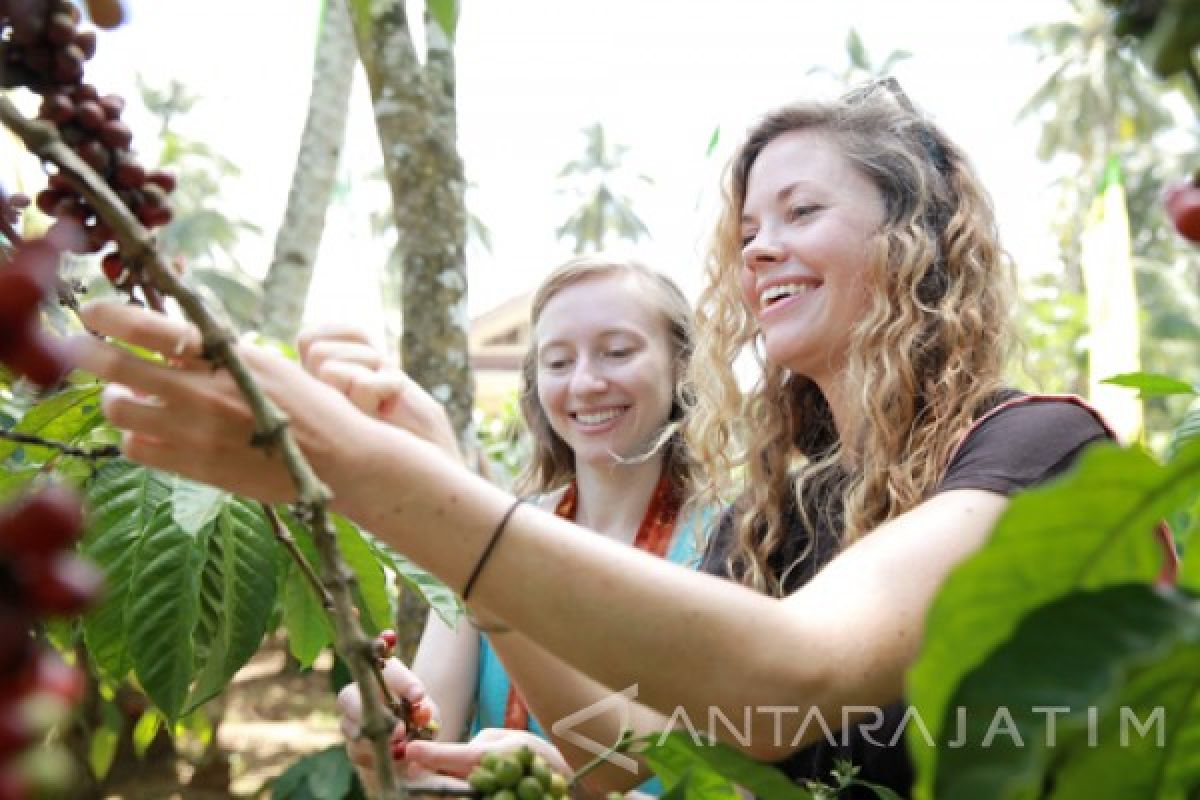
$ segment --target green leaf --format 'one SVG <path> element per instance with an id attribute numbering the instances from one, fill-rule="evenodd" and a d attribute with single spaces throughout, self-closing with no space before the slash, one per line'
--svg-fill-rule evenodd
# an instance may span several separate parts
<path id="1" fill-rule="evenodd" d="M 380 550 L 389 556 L 393 570 L 407 588 L 422 597 L 445 624 L 452 629 L 456 629 L 459 622 L 466 613 L 457 595 L 434 576 L 419 567 L 406 557 L 386 549 L 379 545 Z"/>
<path id="2" fill-rule="evenodd" d="M 358 796 L 355 776 L 344 747 L 337 745 L 306 756 L 297 760 L 282 774 L 272 782 L 271 800 L 341 800 Z"/>
<path id="3" fill-rule="evenodd" d="M 1190 410 L 1185 414 L 1184 418 L 1172 433 L 1172 437 L 1166 448 L 1164 454 L 1167 459 L 1171 459 L 1184 443 L 1200 438 L 1200 406 Z"/>
<path id="4" fill-rule="evenodd" d="M 229 494 L 223 490 L 175 476 L 171 499 L 174 519 L 177 525 L 187 532 L 194 535 L 209 524 L 227 505 Z"/>
<path id="5" fill-rule="evenodd" d="M 88 745 L 88 763 L 94 776 L 102 780 L 111 767 L 116 753 L 122 721 L 115 707 L 111 703 L 107 703 L 102 707 L 101 724 L 97 727 L 92 728 Z"/>
<path id="6" fill-rule="evenodd" d="M 936 743 L 944 739 L 941 729 L 951 697 L 960 680 L 1011 634 L 1025 613 L 1077 589 L 1096 589 L 1121 583 L 1154 581 L 1162 567 L 1163 553 L 1153 529 L 1196 492 L 1200 477 L 1200 442 L 1192 442 L 1165 468 L 1139 450 L 1098 444 L 1085 453 L 1076 470 L 1062 481 L 1015 496 L 985 546 L 952 573 L 935 599 L 927 618 L 923 649 L 908 675 L 908 696 Z M 928 797 L 938 755 L 923 736 L 914 736 L 910 729 L 909 744 L 917 768 L 919 792 Z"/>
<path id="7" fill-rule="evenodd" d="M 1181 567 L 1177 585 L 1200 595 L 1200 554 L 1195 552 L 1195 542 L 1199 540 L 1193 534 L 1188 540 L 1192 545 L 1181 562 Z M 1200 525 L 1200 515 L 1196 515 L 1194 519 L 1193 526 Z M 1194 529 L 1189 533 L 1194 534 Z"/>
<path id="8" fill-rule="evenodd" d="M 459 10 L 458 5 L 458 0 L 426 0 L 427 8 L 447 37 L 452 43 L 454 40 Z"/>
<path id="9" fill-rule="evenodd" d="M 206 555 L 200 581 L 200 614 L 197 629 L 197 661 L 202 669 L 188 702 L 188 709 L 194 709 L 224 689 L 237 671 L 258 649 L 275 605 L 276 583 L 276 544 L 273 533 L 255 502 L 227 497 L 213 520 L 207 538 Z M 201 645 L 204 649 L 203 659 L 198 657 Z"/>
<path id="10" fill-rule="evenodd" d="M 72 443 L 88 433 L 103 421 L 99 400 L 101 387 L 93 384 L 73 387 L 54 395 L 29 409 L 13 427 L 13 431 L 35 435 L 53 441 Z M 7 461 L 19 447 L 37 448 L 33 445 L 23 445 L 6 440 L 0 440 L 0 462 Z"/>
<path id="11" fill-rule="evenodd" d="M 1169 790 L 1165 782 L 1172 762 L 1197 763 L 1177 745 L 1180 731 L 1194 724 L 1194 700 L 1200 690 L 1200 606 L 1179 594 L 1163 593 L 1143 584 L 1072 593 L 1026 615 L 1015 634 L 961 681 L 946 720 L 956 720 L 952 746 L 940 749 L 933 795 L 941 800 L 1040 797 L 1041 788 L 1052 781 L 1055 798 L 1183 796 Z"/>
<path id="12" fill-rule="evenodd" d="M 83 622 L 85 641 L 91 657 L 102 673 L 115 682 L 122 680 L 131 668 L 127 627 L 134 565 L 150 519 L 169 498 L 169 478 L 160 473 L 117 460 L 101 468 L 85 494 L 90 519 L 81 546 L 82 552 L 93 560 L 106 576 L 105 590 L 100 603 L 85 616 Z"/>
<path id="13" fill-rule="evenodd" d="M 688 733 L 674 732 L 667 735 L 650 739 L 646 749 L 639 751 L 667 787 L 672 786 L 686 779 L 688 784 L 685 796 L 689 800 L 735 800 L 739 797 L 731 782 L 744 787 L 757 796 L 777 800 L 811 800 L 810 793 L 796 785 L 775 767 L 758 762 L 722 743 L 697 742 Z"/>
<path id="14" fill-rule="evenodd" d="M 719 142 L 721 130 L 719 124 L 713 131 L 711 135 L 705 151 L 706 158 L 713 155 Z"/>
<path id="15" fill-rule="evenodd" d="M 845 44 L 846 53 L 852 65 L 862 70 L 869 71 L 870 66 L 865 47 L 860 36 L 854 28 L 850 28 L 848 32 Z"/>
<path id="16" fill-rule="evenodd" d="M 40 466 L 32 466 L 24 468 L 15 468 L 7 465 L 0 473 L 0 503 L 7 503 L 19 495 L 42 471 Z"/>
<path id="17" fill-rule="evenodd" d="M 342 557 L 357 579 L 358 604 L 363 613 L 361 621 L 367 634 L 373 636 L 384 628 L 392 627 L 393 610 L 387 591 L 387 580 L 377 552 L 364 538 L 362 533 L 354 524 L 336 515 L 333 519 L 337 536 L 338 546 Z"/>
<path id="18" fill-rule="evenodd" d="M 335 746 L 325 750 L 313 757 L 314 765 L 308 776 L 309 787 L 314 797 L 320 800 L 340 800 L 350 793 L 353 786 L 353 770 L 344 747 Z"/>
<path id="19" fill-rule="evenodd" d="M 1197 394 L 1196 387 L 1191 384 L 1166 375 L 1142 372 L 1122 374 L 1102 380 L 1101 383 L 1109 384 L 1140 390 L 1138 395 L 1141 399 L 1184 394 L 1193 395 Z"/>
<path id="20" fill-rule="evenodd" d="M 283 624 L 288 633 L 289 651 L 305 667 L 310 667 L 322 650 L 333 643 L 334 631 L 320 599 L 302 573 L 294 564 L 290 564 L 284 589 L 283 604 Z M 294 522 L 289 515 L 283 515 L 284 520 L 288 525 L 296 541 L 297 548 L 315 570 L 317 565 L 316 550 L 307 532 Z"/>
<path id="21" fill-rule="evenodd" d="M 135 560 L 131 582 L 127 621 L 129 643 L 134 670 L 143 689 L 168 719 L 174 721 L 183 707 L 194 670 L 193 634 L 199 618 L 199 578 L 203 561 L 202 542 L 178 526 L 173 519 L 170 506 L 164 503 L 150 520 Z"/>
<path id="22" fill-rule="evenodd" d="M 163 716 L 156 710 L 152 708 L 143 713 L 133 729 L 131 737 L 135 753 L 139 758 L 143 758 L 147 750 L 157 734 L 164 720 Z"/>

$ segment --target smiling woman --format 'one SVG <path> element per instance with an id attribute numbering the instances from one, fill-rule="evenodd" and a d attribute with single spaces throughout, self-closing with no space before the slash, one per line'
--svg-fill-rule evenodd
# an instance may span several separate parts
<path id="1" fill-rule="evenodd" d="M 468 601 L 475 614 L 513 630 L 494 638 L 510 674 L 540 676 L 531 711 L 551 725 L 596 702 L 624 712 L 594 716 L 573 731 L 593 742 L 616 742 L 627 719 L 639 731 L 653 730 L 671 718 L 748 720 L 740 730 L 717 732 L 759 761 L 778 762 L 796 782 L 826 779 L 838 758 L 862 766 L 861 777 L 907 795 L 913 776 L 903 742 L 893 735 L 904 716 L 905 676 L 922 643 L 926 612 L 949 572 L 982 546 L 1014 493 L 1060 476 L 1106 429 L 1080 404 L 1058 398 L 1018 398 L 1003 385 L 1012 274 L 997 236 L 991 206 L 964 153 L 891 84 L 877 83 L 834 101 L 790 106 L 767 115 L 733 156 L 721 223 L 716 230 L 688 391 L 676 391 L 666 419 L 649 420 L 667 404 L 640 365 L 662 364 L 640 298 L 653 283 L 602 282 L 627 325 L 606 324 L 582 302 L 553 308 L 562 293 L 547 297 L 543 345 L 531 367 L 538 382 L 563 369 L 561 388 L 546 387 L 548 439 L 535 473 L 547 491 L 576 479 L 576 505 L 549 491 L 541 509 L 523 503 L 467 471 L 403 403 L 398 428 L 361 413 L 341 393 L 271 353 L 244 346 L 248 362 L 289 417 L 299 443 L 335 494 L 334 507 L 455 587 L 471 586 Z M 199 359 L 199 341 L 186 327 L 137 309 L 97 306 L 84 313 L 93 329 L 178 357 L 175 367 L 152 363 L 90 338 L 79 342 L 80 364 L 136 391 L 109 397 L 104 407 L 134 458 L 271 501 L 289 499 L 279 460 L 249 447 L 249 415 L 229 379 Z M 647 511 L 687 442 L 711 471 L 715 489 L 737 477 L 738 498 L 721 518 L 700 573 L 574 526 L 573 519 L 609 532 L 662 528 Z M 765 342 L 762 382 L 743 397 L 730 368 L 739 350 Z M 659 450 L 638 439 L 682 418 L 689 435 Z M 576 476 L 569 448 L 594 436 L 603 442 Z M 606 766 L 603 788 L 635 785 L 644 777 Z M 639 474 L 635 489 L 620 488 L 614 475 Z M 562 747 L 572 766 L 589 755 Z"/>
<path id="2" fill-rule="evenodd" d="M 698 565 L 702 534 L 713 514 L 692 504 L 697 466 L 678 436 L 685 394 L 680 385 L 693 347 L 693 312 L 674 282 L 637 262 L 596 255 L 574 259 L 554 270 L 533 296 L 529 318 L 534 336 L 523 363 L 521 409 L 532 435 L 535 454 L 520 484 L 539 506 L 613 540 L 681 564 Z M 485 752 L 528 745 L 561 772 L 568 770 L 562 753 L 548 742 L 553 738 L 537 720 L 553 721 L 574 711 L 572 688 L 581 678 L 517 636 L 484 635 L 465 625 L 455 632 L 431 615 L 411 672 L 394 660 L 386 671 L 397 693 L 432 704 L 441 725 L 441 742 L 414 741 L 398 750 L 397 761 L 404 774 L 427 783 L 434 775 L 460 777 L 477 765 Z M 366 412 L 412 429 L 416 410 L 410 402 L 423 396 L 397 371 L 386 367 L 361 334 L 330 330 L 301 337 L 300 349 L 307 369 L 342 391 Z M 343 690 L 344 728 L 352 740 L 360 718 L 360 699 L 356 686 Z M 374 763 L 368 746 L 350 743 L 353 760 L 363 768 Z M 590 756 L 567 742 L 552 739 L 574 764 Z M 663 720 L 648 714 L 640 728 L 655 730 Z M 431 433 L 431 437 L 451 444 L 454 436 Z M 372 770 L 359 773 L 368 786 L 374 779 Z M 404 410 L 396 398 L 401 393 L 411 400 Z M 659 787 L 653 782 L 642 789 L 654 795 Z M 589 778 L 593 785 L 605 785 L 601 775 Z"/>

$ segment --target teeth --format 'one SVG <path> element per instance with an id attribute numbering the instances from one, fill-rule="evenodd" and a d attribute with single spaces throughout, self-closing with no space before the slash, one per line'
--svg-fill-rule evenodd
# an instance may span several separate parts
<path id="1" fill-rule="evenodd" d="M 574 416 L 580 422 L 587 425 L 594 425 L 609 421 L 623 413 L 623 409 L 612 409 L 604 411 L 592 413 L 577 412 Z"/>
<path id="2" fill-rule="evenodd" d="M 763 291 L 760 295 L 760 306 L 765 307 L 777 300 L 810 291 L 814 288 L 811 284 L 784 284 L 771 287 Z"/>

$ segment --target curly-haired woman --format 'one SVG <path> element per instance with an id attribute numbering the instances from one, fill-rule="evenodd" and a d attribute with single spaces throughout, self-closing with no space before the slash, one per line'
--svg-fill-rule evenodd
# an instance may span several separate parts
<path id="1" fill-rule="evenodd" d="M 734 157 L 701 305 L 700 347 L 694 364 L 695 404 L 686 421 L 694 448 L 722 476 L 740 466 L 740 493 L 715 534 L 702 575 L 601 538 L 578 535 L 566 521 L 515 501 L 410 434 L 378 425 L 283 360 L 245 351 L 269 390 L 292 416 L 292 427 L 319 473 L 336 491 L 334 506 L 461 590 L 477 613 L 503 622 L 582 676 L 571 685 L 576 709 L 621 690 L 634 729 L 645 730 L 674 719 L 735 721 L 713 731 L 760 761 L 779 762 L 796 779 L 825 779 L 839 754 L 862 766 L 862 777 L 905 793 L 913 780 L 902 741 L 895 738 L 907 670 L 920 647 L 926 611 L 948 572 L 983 545 L 1014 491 L 1058 476 L 1105 428 L 1087 409 L 1067 399 L 1024 398 L 1005 390 L 1003 371 L 1009 338 L 1011 268 L 998 241 L 991 207 L 962 151 L 887 82 L 827 103 L 796 105 L 766 116 Z M 89 341 L 82 358 L 88 369 L 153 397 L 110 394 L 104 405 L 132 457 L 274 502 L 293 493 L 278 460 L 247 448 L 252 423 L 227 378 L 212 375 L 197 358 L 175 371 Z M 170 353 L 187 333 L 179 324 L 108 306 L 89 309 L 87 319 L 98 330 Z M 729 365 L 742 346 L 759 346 L 765 372 L 744 406 Z M 598 743 L 616 740 L 621 714 L 591 716 L 575 730 Z M 641 778 L 610 768 L 596 774 L 596 787 L 632 786 Z M 193 333 L 184 348 L 200 352 Z"/>

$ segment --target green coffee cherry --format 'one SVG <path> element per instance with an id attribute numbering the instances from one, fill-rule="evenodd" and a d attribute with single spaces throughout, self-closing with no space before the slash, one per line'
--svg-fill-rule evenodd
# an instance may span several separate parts
<path id="1" fill-rule="evenodd" d="M 520 748 L 515 754 L 516 759 L 524 772 L 528 773 L 534 758 L 534 753 L 529 747 L 525 746 Z"/>
<path id="2" fill-rule="evenodd" d="M 517 795 L 510 789 L 506 788 L 497 792 L 491 796 L 490 800 L 517 800 Z"/>
<path id="3" fill-rule="evenodd" d="M 519 800 L 543 800 L 544 792 L 542 785 L 536 778 L 530 775 L 526 775 L 519 782 L 516 788 L 516 794 Z"/>
<path id="4" fill-rule="evenodd" d="M 530 766 L 529 771 L 532 776 L 537 779 L 543 788 L 547 790 L 551 789 L 551 783 L 554 773 L 542 757 L 535 755 Z"/>
<path id="5" fill-rule="evenodd" d="M 553 772 L 550 784 L 549 791 L 556 797 L 566 797 L 568 787 L 566 778 L 561 774 Z"/>
<path id="6" fill-rule="evenodd" d="M 499 787 L 495 774 L 489 769 L 481 765 L 472 769 L 468 776 L 468 783 L 474 789 L 482 793 L 487 794 L 496 791 Z"/>
<path id="7" fill-rule="evenodd" d="M 498 759 L 493 771 L 498 785 L 504 788 L 511 788 L 515 787 L 523 775 L 524 771 L 518 762 L 512 758 L 502 757 Z"/>

